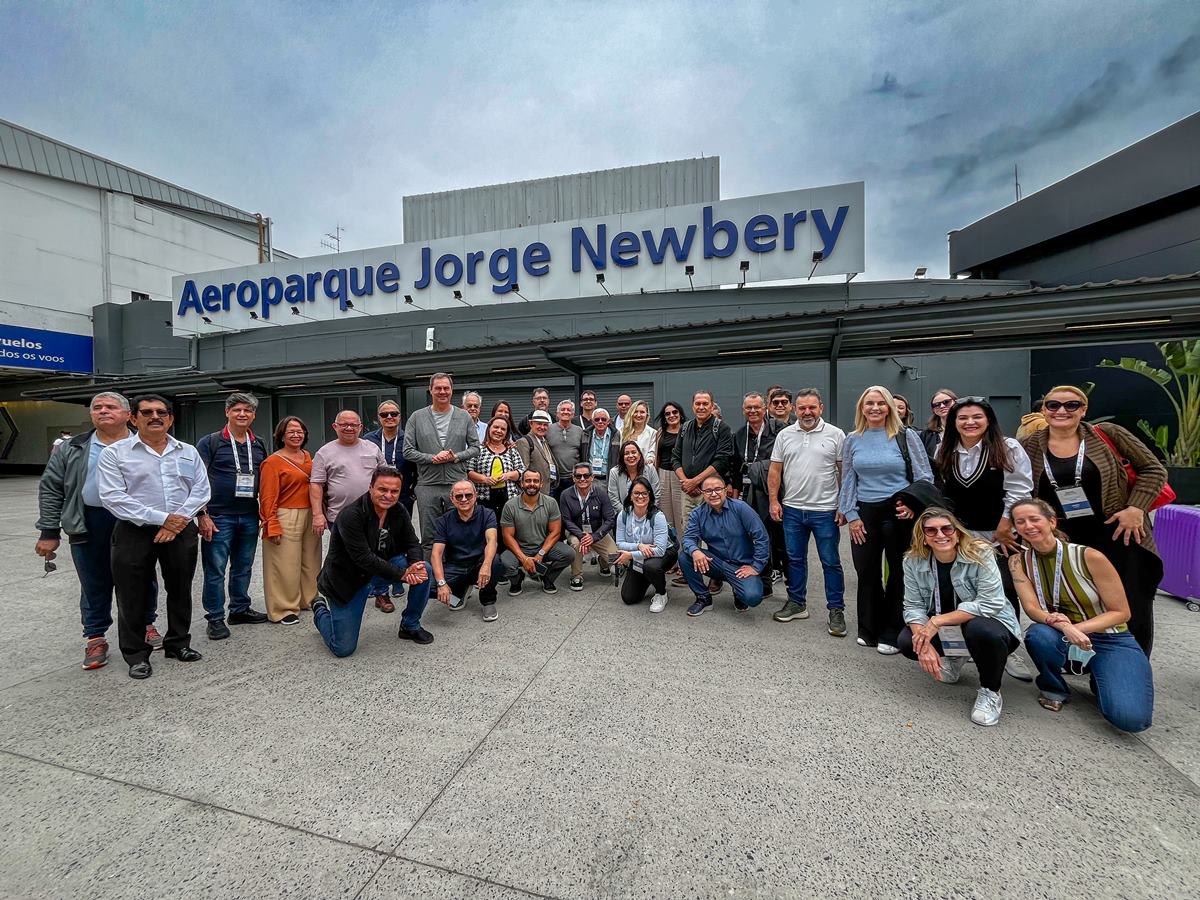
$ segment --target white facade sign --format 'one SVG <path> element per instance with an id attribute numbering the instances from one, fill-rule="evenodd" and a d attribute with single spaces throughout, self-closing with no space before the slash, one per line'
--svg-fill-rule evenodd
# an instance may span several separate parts
<path id="1" fill-rule="evenodd" d="M 864 184 L 853 183 L 579 220 L 221 270 L 173 278 L 174 332 L 182 335 L 333 319 L 358 312 L 374 315 L 424 309 L 589 297 L 605 293 L 634 294 L 802 278 L 814 271 L 823 276 L 864 271 Z"/>

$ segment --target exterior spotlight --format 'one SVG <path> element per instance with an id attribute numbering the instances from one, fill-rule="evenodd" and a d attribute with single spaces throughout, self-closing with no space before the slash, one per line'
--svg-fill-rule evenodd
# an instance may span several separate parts
<path id="1" fill-rule="evenodd" d="M 824 258 L 823 251 L 813 251 L 812 256 L 813 267 L 808 278 L 810 280 L 819 264 Z"/>
<path id="2" fill-rule="evenodd" d="M 739 267 L 740 271 L 745 272 L 749 271 L 749 260 L 740 260 Z"/>
<path id="3" fill-rule="evenodd" d="M 456 300 L 462 300 L 462 296 L 461 291 L 457 290 L 453 290 L 453 295 Z"/>
<path id="4" fill-rule="evenodd" d="M 916 269 L 914 275 L 915 278 L 924 278 L 927 272 L 927 267 L 921 266 Z"/>
<path id="5" fill-rule="evenodd" d="M 404 301 L 406 304 L 413 305 L 414 303 L 413 297 L 408 294 L 404 294 Z"/>
<path id="6" fill-rule="evenodd" d="M 611 296 L 611 292 L 610 292 L 605 284 L 605 277 L 604 273 L 596 273 L 596 279 L 597 283 L 605 290 L 605 293 Z"/>
<path id="7" fill-rule="evenodd" d="M 694 265 L 685 265 L 685 275 L 688 277 L 691 290 L 694 291 L 694 284 L 693 280 L 694 270 Z"/>
<path id="8" fill-rule="evenodd" d="M 214 324 L 210 317 L 201 315 L 201 319 L 205 324 L 212 325 Z"/>
<path id="9" fill-rule="evenodd" d="M 301 314 L 298 307 L 292 306 L 290 311 L 292 315 L 301 316 Z"/>

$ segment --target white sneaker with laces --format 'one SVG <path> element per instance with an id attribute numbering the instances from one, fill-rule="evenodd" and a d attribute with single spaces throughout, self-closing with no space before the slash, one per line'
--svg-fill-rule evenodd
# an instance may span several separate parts
<path id="1" fill-rule="evenodd" d="M 941 682 L 945 684 L 953 684 L 960 680 L 962 669 L 966 659 L 962 657 L 943 657 L 941 661 Z"/>
<path id="2" fill-rule="evenodd" d="M 650 613 L 659 613 L 663 611 L 667 605 L 668 599 L 667 594 L 656 594 L 652 600 L 650 607 Z"/>
<path id="3" fill-rule="evenodd" d="M 981 687 L 978 692 L 977 697 L 971 715 L 971 719 L 975 724 L 983 726 L 995 726 L 999 721 L 1001 714 L 1003 703 L 1000 693 Z"/>
<path id="4" fill-rule="evenodd" d="M 1025 682 L 1032 682 L 1034 677 L 1024 659 L 1019 653 L 1019 651 L 1014 651 L 1008 658 L 1005 664 L 1005 671 L 1010 677 Z"/>
<path id="5" fill-rule="evenodd" d="M 898 654 L 900 652 L 898 648 L 892 645 L 884 643 L 878 643 L 876 649 L 879 654 L 887 656 Z"/>

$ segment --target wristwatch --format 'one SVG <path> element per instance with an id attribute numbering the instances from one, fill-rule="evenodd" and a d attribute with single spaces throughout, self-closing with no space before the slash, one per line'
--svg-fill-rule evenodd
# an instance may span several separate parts
<path id="1" fill-rule="evenodd" d="M 436 584 L 437 587 L 445 586 L 448 582 L 444 579 L 437 579 Z"/>

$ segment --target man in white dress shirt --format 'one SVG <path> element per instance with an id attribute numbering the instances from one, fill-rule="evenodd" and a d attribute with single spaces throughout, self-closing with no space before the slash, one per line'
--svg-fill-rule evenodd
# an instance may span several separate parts
<path id="1" fill-rule="evenodd" d="M 119 646 L 133 679 L 146 679 L 153 673 L 149 660 L 152 648 L 145 640 L 145 624 L 149 606 L 153 601 L 154 565 L 160 565 L 167 597 L 168 628 L 163 644 L 164 656 L 186 662 L 198 661 L 202 656 L 190 647 L 191 589 L 198 558 L 198 532 L 194 517 L 209 502 L 211 491 L 206 468 L 195 447 L 177 440 L 168 433 L 173 423 L 170 403 L 159 395 L 143 395 L 132 402 L 137 434 L 109 445 L 101 452 L 97 465 L 97 482 L 101 503 L 118 521 L 113 530 L 111 561 L 117 597 Z"/>

